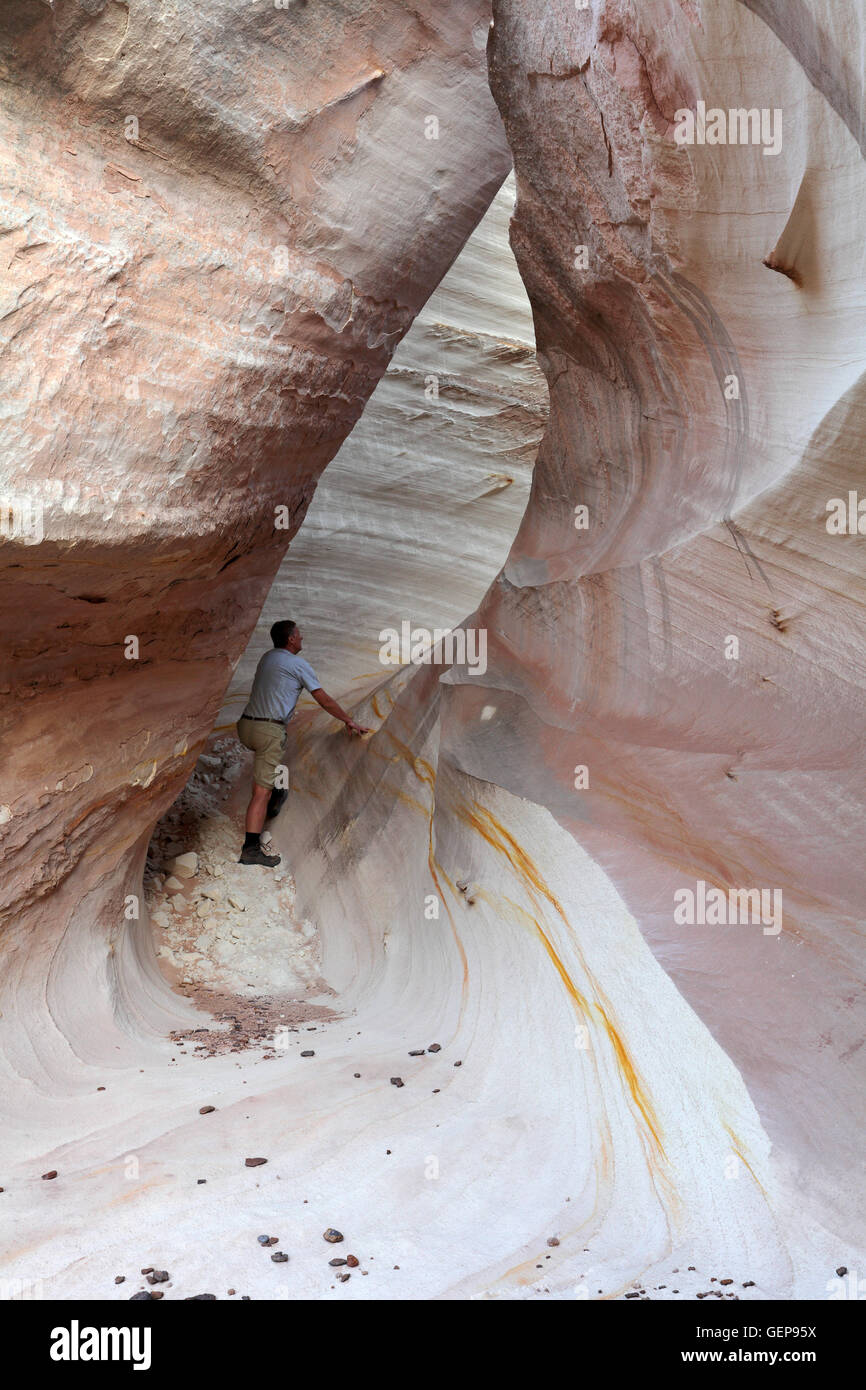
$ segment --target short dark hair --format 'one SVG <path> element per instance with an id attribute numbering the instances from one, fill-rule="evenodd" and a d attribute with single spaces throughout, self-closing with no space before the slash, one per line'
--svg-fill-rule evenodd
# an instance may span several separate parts
<path id="1" fill-rule="evenodd" d="M 280 620 L 273 624 L 270 630 L 270 637 L 275 648 L 285 648 L 296 627 L 296 622 L 289 620 Z"/>

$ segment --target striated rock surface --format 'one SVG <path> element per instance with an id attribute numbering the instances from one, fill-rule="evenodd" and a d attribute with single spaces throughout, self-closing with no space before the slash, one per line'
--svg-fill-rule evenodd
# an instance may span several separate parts
<path id="1" fill-rule="evenodd" d="M 272 831 L 292 883 L 263 878 L 254 934 L 209 879 L 180 890 L 201 895 L 204 984 L 253 967 L 216 1019 L 168 990 L 145 922 L 106 929 L 106 902 L 138 887 L 148 831 L 193 760 L 166 771 L 159 742 L 192 722 L 201 744 L 276 565 L 222 549 L 223 579 L 203 568 L 193 526 L 157 557 L 176 664 L 154 672 L 142 776 L 98 818 L 78 771 L 113 743 L 98 680 L 85 683 L 100 734 L 84 747 L 71 659 L 12 748 L 19 796 L 56 727 L 61 707 L 74 745 L 28 846 L 45 905 L 4 938 L 7 1147 L 0 1187 L 22 1235 L 6 1271 L 55 1295 L 107 1293 L 116 1272 L 158 1262 L 182 1297 L 218 1266 L 228 1287 L 259 1297 L 696 1297 L 828 1297 L 837 1267 L 862 1268 L 864 1227 L 853 1185 L 862 1076 L 856 944 L 862 877 L 864 592 L 856 497 L 865 432 L 860 227 L 865 199 L 852 55 L 863 51 L 862 15 L 822 0 L 798 3 L 590 0 L 496 0 L 489 77 L 513 154 L 518 198 L 510 238 L 529 299 L 551 406 L 525 514 L 507 556 L 506 511 L 478 492 L 504 446 L 511 474 L 535 428 L 525 326 L 502 333 L 501 255 L 470 246 L 398 357 L 317 498 L 264 611 L 311 619 L 310 654 L 336 689 L 375 732 L 354 742 L 318 710 L 300 710 L 292 727 L 292 795 Z M 448 627 L 462 610 L 487 637 L 487 669 L 422 665 L 380 675 L 372 664 L 380 625 L 403 619 Z M 215 878 L 244 798 L 225 755 L 199 823 L 177 808 L 155 837 L 157 881 L 183 852 Z M 244 513 L 237 480 L 257 459 L 268 509 L 268 449 L 244 428 L 250 398 L 216 418 L 221 485 L 203 529 Z M 104 597 L 87 565 L 108 576 L 98 529 L 65 551 L 31 547 L 55 592 Z M 677 920 L 677 903 L 717 890 L 767 893 L 765 917 L 735 924 Z M 303 998 L 261 998 L 261 915 L 279 912 L 275 942 L 303 923 L 279 968 L 303 976 Z M 726 113 L 756 109 L 755 138 L 741 143 L 677 143 L 698 104 Z M 221 111 L 196 128 L 230 169 L 263 127 Z M 16 654 L 54 671 L 32 592 L 21 589 Z M 331 1284 L 320 1236 L 336 1224 L 368 1272 Z M 44 850 L 61 792 L 72 797 L 67 836 L 82 868 Z M 158 908 L 179 969 L 187 969 L 182 906 Z M 433 374 L 459 365 L 433 411 L 421 387 L 434 354 Z M 238 669 L 221 721 L 235 715 L 261 631 Z M 370 244 L 379 299 L 402 268 Z M 254 1243 L 265 1229 L 292 1255 L 281 1274 Z M 130 729 L 130 699 L 106 665 L 117 726 Z M 495 546 L 469 548 L 473 512 L 495 531 Z M 190 583 L 199 597 L 182 622 L 168 602 Z M 475 220 L 446 208 L 456 250 Z M 106 410 L 95 405 L 81 440 L 101 439 Z M 235 637 L 213 658 L 214 613 Z M 181 1054 L 203 1027 L 207 1061 Z M 304 473 L 304 505 L 329 449 Z M 201 1230 L 219 1230 L 220 1250 L 202 1248 Z M 405 450 L 398 497 L 387 485 Z M 11 802 L 6 834 L 22 830 Z"/>
<path id="2" fill-rule="evenodd" d="M 508 243 L 508 225 L 514 206 L 514 182 L 510 177 L 451 269 L 417 317 L 349 439 L 321 479 L 302 528 L 287 553 L 245 653 L 234 674 L 219 722 L 228 727 L 244 709 L 258 658 L 270 644 L 268 629 L 278 617 L 297 617 L 304 634 L 304 650 L 326 688 L 349 698 L 375 687 L 382 679 L 380 631 L 400 628 L 404 621 L 429 630 L 455 627 L 479 603 L 491 579 L 504 562 L 527 503 L 533 463 L 547 416 L 547 388 L 536 361 L 531 310 Z"/>

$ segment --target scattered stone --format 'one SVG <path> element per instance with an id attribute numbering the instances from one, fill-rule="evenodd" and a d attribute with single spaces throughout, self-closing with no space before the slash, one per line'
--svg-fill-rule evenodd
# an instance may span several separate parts
<path id="1" fill-rule="evenodd" d="M 555 1237 L 548 1238 L 547 1243 L 549 1247 L 557 1247 L 560 1243 L 559 1238 Z"/>
<path id="2" fill-rule="evenodd" d="M 431 1053 L 438 1053 L 441 1049 L 441 1045 L 436 1043 L 434 1044 L 428 1045 L 427 1051 Z"/>
<path id="3" fill-rule="evenodd" d="M 141 1291 L 132 1295 L 129 1301 L 149 1301 L 151 1300 L 156 1296 L 150 1291 Z"/>
<path id="4" fill-rule="evenodd" d="M 351 1277 L 349 1273 L 342 1273 L 337 1275 L 337 1279 L 341 1282 L 347 1282 Z"/>
<path id="5" fill-rule="evenodd" d="M 227 1290 L 227 1296 L 234 1296 L 236 1292 L 236 1290 L 232 1288 L 231 1288 Z"/>
<path id="6" fill-rule="evenodd" d="M 278 1251 L 271 1255 L 271 1260 L 276 1263 L 280 1263 L 287 1262 L 289 1258 L 288 1255 L 280 1251 Z"/>
<path id="7" fill-rule="evenodd" d="M 169 1278 L 169 1272 L 164 1270 L 155 1270 L 146 1277 L 149 1284 L 153 1285 L 166 1282 Z"/>
<path id="8" fill-rule="evenodd" d="M 323 1239 L 329 1243 L 337 1243 L 342 1242 L 344 1238 L 342 1233 L 334 1228 L 328 1228 L 323 1234 Z"/>
<path id="9" fill-rule="evenodd" d="M 98 1088 L 97 1086 L 97 1091 L 105 1091 L 107 1087 L 103 1086 L 99 1086 Z"/>
<path id="10" fill-rule="evenodd" d="M 346 1263 L 349 1267 L 354 1268 L 359 1266 L 359 1260 L 353 1255 L 348 1255 L 346 1259 Z"/>
<path id="11" fill-rule="evenodd" d="M 415 1057 L 425 1055 L 425 1049 L 420 1049 L 418 1050 L 412 1050 L 407 1054 L 411 1057 Z"/>
<path id="12" fill-rule="evenodd" d="M 189 1296 L 183 1301 L 217 1301 L 215 1295 L 208 1293 L 204 1293 L 199 1295 Z M 247 1297 L 246 1301 L 249 1301 Z"/>
<path id="13" fill-rule="evenodd" d="M 300 1053 L 300 1057 L 311 1057 L 315 1056 L 315 1050 L 305 1050 Z"/>
<path id="14" fill-rule="evenodd" d="M 140 1272 L 142 1275 L 146 1275 L 152 1273 L 154 1267 L 150 1266 L 151 1267 L 142 1268 Z"/>
<path id="15" fill-rule="evenodd" d="M 211 1105 L 207 1105 L 200 1108 L 198 1113 L 202 1115 L 215 1112 L 215 1107 Z"/>
<path id="16" fill-rule="evenodd" d="M 179 855 L 171 861 L 169 867 L 171 874 L 180 879 L 189 879 L 195 877 L 198 871 L 198 855 L 193 852 L 188 852 Z"/>
<path id="17" fill-rule="evenodd" d="M 836 1275 L 839 1277 L 843 1277 L 847 1275 L 848 1271 L 847 1267 L 841 1266 L 836 1269 Z"/>
<path id="18" fill-rule="evenodd" d="M 625 1295 L 625 1299 L 635 1299 L 639 1297 L 639 1292 L 630 1292 Z M 702 1294 L 697 1296 L 702 1297 Z M 539 1268 L 541 1266 L 536 1266 Z"/>
<path id="19" fill-rule="evenodd" d="M 329 1261 L 329 1267 L 340 1267 L 345 1266 L 348 1262 L 348 1260 L 343 1258 L 334 1258 Z"/>
<path id="20" fill-rule="evenodd" d="M 729 1278 L 719 1280 L 720 1285 L 725 1286 L 731 1285 L 733 1283 L 733 1279 Z"/>
<path id="21" fill-rule="evenodd" d="M 203 1179 L 198 1179 L 197 1181 L 197 1185 L 202 1185 L 206 1184 L 207 1180 Z"/>
<path id="22" fill-rule="evenodd" d="M 742 1287 L 746 1288 L 747 1287 L 755 1287 L 754 1281 L 747 1281 L 743 1283 Z"/>
<path id="23" fill-rule="evenodd" d="M 114 1283 L 117 1285 L 122 1284 L 125 1280 L 125 1276 L 115 1276 Z"/>
<path id="24" fill-rule="evenodd" d="M 404 1083 L 401 1077 L 390 1077 L 390 1083 L 395 1086 L 399 1088 L 403 1087 Z"/>
<path id="25" fill-rule="evenodd" d="M 355 1079 L 360 1079 L 361 1075 L 360 1073 L 355 1073 L 354 1076 Z"/>
<path id="26" fill-rule="evenodd" d="M 229 893 L 227 896 L 228 903 L 238 911 L 246 911 L 246 905 L 243 899 L 235 894 Z"/>
<path id="27" fill-rule="evenodd" d="M 42 1175 L 42 1180 L 51 1180 L 55 1179 L 58 1175 L 57 1170 L 50 1170 Z"/>
<path id="28" fill-rule="evenodd" d="M 462 1061 L 459 1060 L 454 1062 L 454 1067 L 458 1067 L 462 1066 Z"/>
<path id="29" fill-rule="evenodd" d="M 165 880 L 164 890 L 167 894 L 174 895 L 183 891 L 183 884 L 177 877 L 171 875 Z"/>
<path id="30" fill-rule="evenodd" d="M 270 1244 L 270 1237 L 267 1235 L 259 1235 L 257 1238 L 258 1243 L 262 1246 L 266 1246 Z"/>
<path id="31" fill-rule="evenodd" d="M 260 1166 L 265 1164 L 268 1160 L 263 1157 L 252 1157 L 245 1159 L 245 1166 L 251 1168 Z"/>
<path id="32" fill-rule="evenodd" d="M 163 1291 L 158 1291 L 154 1290 L 151 1295 L 152 1300 L 161 1300 L 164 1296 Z"/>

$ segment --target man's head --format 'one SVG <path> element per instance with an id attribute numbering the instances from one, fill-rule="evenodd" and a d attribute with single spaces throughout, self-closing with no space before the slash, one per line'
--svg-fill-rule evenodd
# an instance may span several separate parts
<path id="1" fill-rule="evenodd" d="M 302 648 L 302 636 L 300 630 L 295 622 L 290 620 L 281 620 L 272 625 L 270 632 L 270 636 L 275 648 L 286 649 L 293 653 L 297 653 Z"/>

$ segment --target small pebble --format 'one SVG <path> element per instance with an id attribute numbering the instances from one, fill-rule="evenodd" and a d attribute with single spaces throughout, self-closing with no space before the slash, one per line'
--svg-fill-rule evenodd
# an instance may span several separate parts
<path id="1" fill-rule="evenodd" d="M 328 1228 L 323 1234 L 323 1239 L 329 1243 L 341 1243 L 344 1238 L 342 1233 L 334 1228 Z"/>
<path id="2" fill-rule="evenodd" d="M 270 1242 L 270 1237 L 267 1235 L 259 1235 L 257 1238 L 258 1243 L 262 1246 L 267 1246 Z"/>
<path id="3" fill-rule="evenodd" d="M 151 1267 L 146 1267 L 141 1269 L 141 1274 L 146 1275 L 152 1273 L 154 1267 L 150 1266 Z"/>
<path id="4" fill-rule="evenodd" d="M 356 1079 L 360 1079 L 361 1075 L 360 1073 L 354 1073 L 354 1078 Z"/>
<path id="5" fill-rule="evenodd" d="M 264 1165 L 268 1160 L 263 1157 L 245 1158 L 245 1166 L 250 1168 Z"/>
<path id="6" fill-rule="evenodd" d="M 42 1180 L 50 1180 L 55 1179 L 58 1175 L 57 1170 L 52 1170 L 42 1174 Z"/>
<path id="7" fill-rule="evenodd" d="M 151 1300 L 161 1300 L 164 1296 L 163 1291 L 158 1291 L 154 1290 L 151 1294 Z"/>
<path id="8" fill-rule="evenodd" d="M 341 1282 L 345 1282 L 351 1278 L 350 1273 L 342 1273 L 337 1275 L 337 1279 Z"/>
<path id="9" fill-rule="evenodd" d="M 354 1268 L 359 1266 L 359 1260 L 353 1255 L 348 1255 L 346 1259 L 346 1263 L 348 1266 Z"/>
<path id="10" fill-rule="evenodd" d="M 554 1236 L 547 1240 L 547 1245 L 550 1247 L 554 1247 L 559 1246 L 560 1242 L 558 1238 Z"/>
<path id="11" fill-rule="evenodd" d="M 329 1267 L 340 1267 L 344 1266 L 349 1262 L 343 1258 L 334 1258 L 329 1261 Z"/>
<path id="12" fill-rule="evenodd" d="M 441 1050 L 441 1046 L 437 1043 L 435 1044 L 428 1045 L 427 1051 L 432 1053 L 436 1053 Z"/>
<path id="13" fill-rule="evenodd" d="M 841 1266 L 836 1269 L 836 1274 L 838 1277 L 842 1277 L 846 1275 L 848 1271 L 847 1267 Z"/>
<path id="14" fill-rule="evenodd" d="M 147 1276 L 148 1283 L 152 1285 L 154 1284 L 166 1282 L 169 1278 L 169 1272 L 164 1270 L 163 1271 L 155 1270 Z"/>
<path id="15" fill-rule="evenodd" d="M 146 1300 L 149 1301 L 153 1299 L 155 1295 L 149 1291 L 141 1291 L 134 1294 L 130 1297 L 130 1301 L 142 1301 Z"/>
<path id="16" fill-rule="evenodd" d="M 287 1262 L 289 1258 L 288 1255 L 280 1251 L 278 1251 L 271 1255 L 271 1260 L 276 1263 L 280 1263 Z"/>
<path id="17" fill-rule="evenodd" d="M 234 1296 L 236 1292 L 235 1289 L 231 1288 L 227 1290 L 227 1296 Z"/>
<path id="18" fill-rule="evenodd" d="M 408 1055 L 411 1057 L 415 1057 L 425 1055 L 425 1050 L 421 1049 L 419 1050 L 415 1050 L 409 1051 Z"/>
<path id="19" fill-rule="evenodd" d="M 198 1113 L 203 1115 L 206 1114 L 215 1112 L 215 1107 L 211 1105 L 207 1105 L 200 1108 Z"/>
<path id="20" fill-rule="evenodd" d="M 114 1280 L 116 1285 L 122 1284 L 125 1280 L 125 1276 L 116 1276 Z"/>
<path id="21" fill-rule="evenodd" d="M 402 1078 L 398 1077 L 390 1077 L 390 1083 L 396 1087 L 401 1088 L 404 1084 Z"/>
<path id="22" fill-rule="evenodd" d="M 723 1286 L 727 1286 L 733 1284 L 733 1279 L 730 1278 L 720 1279 L 719 1283 Z"/>
<path id="23" fill-rule="evenodd" d="M 106 1088 L 103 1086 L 99 1086 L 98 1088 L 97 1086 L 97 1091 L 105 1091 Z"/>
<path id="24" fill-rule="evenodd" d="M 300 1057 L 311 1057 L 315 1056 L 315 1050 L 306 1050 L 301 1052 Z"/>

